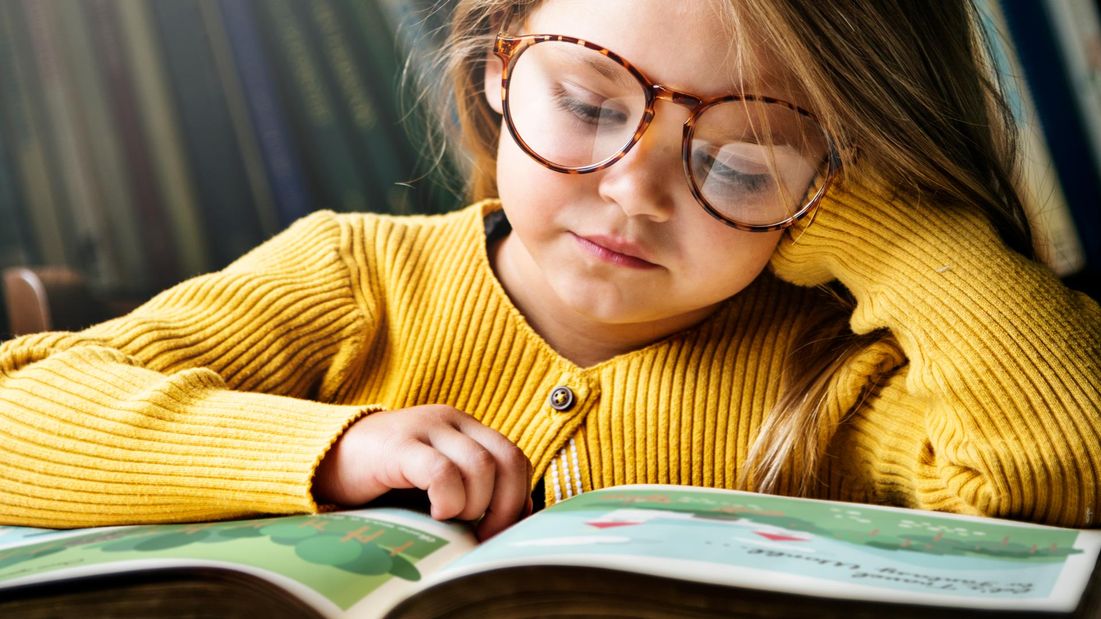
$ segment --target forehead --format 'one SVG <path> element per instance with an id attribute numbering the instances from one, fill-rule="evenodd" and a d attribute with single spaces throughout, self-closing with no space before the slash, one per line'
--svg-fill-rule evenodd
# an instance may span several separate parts
<path id="1" fill-rule="evenodd" d="M 625 58 L 655 82 L 703 96 L 715 96 L 752 90 L 754 94 L 781 95 L 778 89 L 783 73 L 778 63 L 768 61 L 758 50 L 752 60 L 752 71 L 742 75 L 743 63 L 738 62 L 734 31 L 717 0 L 546 0 L 527 19 L 522 28 L 527 33 L 557 34 L 578 37 L 605 47 Z"/>

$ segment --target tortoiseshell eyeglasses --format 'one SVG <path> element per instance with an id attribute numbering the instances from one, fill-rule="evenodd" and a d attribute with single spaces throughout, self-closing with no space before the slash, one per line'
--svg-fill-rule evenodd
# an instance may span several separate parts
<path id="1" fill-rule="evenodd" d="M 770 97 L 739 94 L 706 99 L 655 83 L 617 54 L 591 42 L 567 36 L 540 34 L 515 36 L 497 34 L 494 51 L 503 63 L 501 94 L 505 123 L 514 140 L 527 154 L 551 170 L 569 174 L 583 174 L 605 169 L 624 157 L 641 138 L 655 116 L 655 102 L 660 99 L 687 107 L 691 113 L 683 127 L 682 163 L 693 195 L 707 212 L 725 224 L 746 231 L 770 231 L 788 227 L 811 210 L 825 192 L 840 166 L 838 154 L 813 114 L 790 103 Z"/>

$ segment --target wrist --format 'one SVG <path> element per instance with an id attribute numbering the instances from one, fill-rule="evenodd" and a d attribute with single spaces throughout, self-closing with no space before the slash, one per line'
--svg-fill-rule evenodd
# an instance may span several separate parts
<path id="1" fill-rule="evenodd" d="M 355 460 L 357 455 L 362 455 L 363 450 L 355 445 L 355 440 L 364 418 L 370 414 L 378 412 L 379 408 L 373 406 L 361 409 L 355 417 L 349 419 L 338 435 L 334 437 L 320 457 L 314 469 L 310 485 L 310 493 L 316 503 L 346 505 L 356 503 L 348 498 L 355 494 L 349 486 L 349 476 L 343 472 L 349 469 L 358 470 L 362 468 L 353 462 L 349 465 L 349 460 Z"/>

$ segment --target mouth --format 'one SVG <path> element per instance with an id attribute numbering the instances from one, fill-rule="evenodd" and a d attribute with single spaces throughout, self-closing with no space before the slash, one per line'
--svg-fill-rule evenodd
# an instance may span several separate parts
<path id="1" fill-rule="evenodd" d="M 572 235 L 584 251 L 605 262 L 619 266 L 635 269 L 654 269 L 661 266 L 647 260 L 645 251 L 634 243 L 609 237 L 596 235 L 590 236 Z"/>

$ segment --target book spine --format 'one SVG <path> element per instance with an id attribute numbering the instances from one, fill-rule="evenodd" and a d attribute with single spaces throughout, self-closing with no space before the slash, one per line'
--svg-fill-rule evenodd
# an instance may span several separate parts
<path id="1" fill-rule="evenodd" d="M 406 101 L 419 101 L 422 93 L 416 92 L 419 79 L 434 79 L 432 69 L 433 55 L 442 44 L 442 37 L 446 29 L 445 11 L 429 0 L 378 0 L 370 3 L 357 0 L 337 0 L 337 6 L 345 16 L 345 22 L 352 33 L 350 39 L 362 58 L 361 65 L 370 74 L 369 83 L 378 84 L 395 96 L 379 99 L 380 117 L 389 118 L 388 126 L 396 135 L 395 141 L 405 145 L 410 152 L 409 160 L 414 162 L 415 175 L 408 192 L 413 211 L 422 212 L 446 212 L 462 206 L 454 180 L 459 174 L 445 153 L 428 149 L 427 128 L 413 112 L 420 112 L 406 105 Z"/>
<path id="2" fill-rule="evenodd" d="M 88 160 L 95 179 L 99 180 L 102 191 L 103 216 L 109 223 L 109 239 L 118 258 L 122 287 L 128 294 L 146 290 L 148 285 L 146 267 L 148 261 L 139 226 L 139 218 L 131 196 L 130 168 L 122 152 L 121 132 L 109 110 L 110 106 L 105 80 L 100 70 L 101 64 L 90 34 L 90 21 L 84 13 L 84 3 L 61 4 L 56 0 L 46 2 L 58 24 L 59 41 L 66 61 L 71 68 L 70 76 L 81 103 L 73 107 L 82 121 L 89 144 L 94 145 L 94 152 L 87 151 L 81 154 Z"/>
<path id="3" fill-rule="evenodd" d="M 1064 276 L 1076 272 L 1084 266 L 1085 258 L 1071 214 L 1054 168 L 1054 164 L 1040 126 L 1034 105 L 1025 83 L 1013 44 L 1009 37 L 1003 13 L 995 0 L 981 0 L 977 5 L 987 37 L 991 44 L 992 61 L 1006 101 L 1010 107 L 1020 135 L 1020 180 L 1018 190 L 1021 195 L 1033 232 L 1036 248 L 1041 257 L 1057 274 Z"/>
<path id="4" fill-rule="evenodd" d="M 1031 0 L 1003 0 L 1002 7 L 1010 34 L 1015 44 L 1057 172 L 1077 229 L 1083 232 L 1080 238 L 1086 257 L 1087 269 L 1096 272 L 1101 266 L 1101 220 L 1101 179 L 1097 175 L 1090 148 L 1085 139 L 1086 130 L 1072 106 L 1075 96 L 1058 51 L 1058 47 L 1042 3 Z"/>
<path id="5" fill-rule="evenodd" d="M 358 2 L 354 0 L 334 0 L 333 5 L 355 58 L 362 80 L 370 85 L 369 89 L 376 97 L 375 101 L 382 128 L 391 134 L 390 141 L 402 150 L 402 158 L 415 160 L 417 155 L 402 124 L 405 117 L 402 110 L 403 91 L 401 78 L 404 66 L 404 54 L 399 54 L 396 34 L 390 31 L 383 16 L 374 2 Z"/>
<path id="6" fill-rule="evenodd" d="M 248 184 L 254 198 L 262 239 L 274 235 L 280 228 L 271 188 L 248 105 L 245 99 L 243 84 L 236 67 L 229 39 L 217 0 L 199 0 L 197 5 L 203 27 L 208 37 L 215 71 L 220 79 L 226 106 L 247 175 Z"/>
<path id="7" fill-rule="evenodd" d="M 407 181 L 413 176 L 414 166 L 413 161 L 404 161 L 402 152 L 392 141 L 393 136 L 382 127 L 378 103 L 394 96 L 396 90 L 391 84 L 375 82 L 373 90 L 368 87 L 367 77 L 358 65 L 348 40 L 348 36 L 330 0 L 319 0 L 309 3 L 296 5 L 301 23 L 313 26 L 307 30 L 312 35 L 323 58 L 322 68 L 333 92 L 337 93 L 336 110 L 343 125 L 348 127 L 353 151 L 365 175 L 372 179 L 374 209 L 394 213 L 409 213 L 406 185 L 398 184 Z"/>
<path id="8" fill-rule="evenodd" d="M 0 139 L 0 222 L 4 222 L 0 227 L 0 268 L 30 264 L 34 259 L 33 249 L 29 241 L 28 228 L 19 207 L 23 202 L 13 171 L 16 166 L 8 151 L 8 144 L 5 139 Z M 0 55 L 5 54 L 5 47 L 0 43 Z M 0 327 L 5 323 L 0 318 Z"/>
<path id="9" fill-rule="evenodd" d="M 162 46 L 170 85 L 176 102 L 191 166 L 194 171 L 207 233 L 212 242 L 213 257 L 218 267 L 226 265 L 258 244 L 262 239 L 258 217 L 234 130 L 197 2 L 192 0 L 150 3 L 157 36 Z"/>
<path id="10" fill-rule="evenodd" d="M 7 84 L 8 88 L 0 90 L 0 173 L 0 221 L 9 223 L 0 227 L 0 267 L 31 264 L 40 260 L 40 253 L 34 239 L 34 231 L 22 209 L 32 205 L 19 179 L 21 174 L 15 151 L 21 146 L 25 123 L 22 119 L 23 112 L 13 66 L 14 51 L 11 40 L 7 35 L 6 16 L 0 10 L 0 83 Z M 0 325 L 6 325 L 6 318 L 0 321 Z"/>
<path id="11" fill-rule="evenodd" d="M 26 38 L 27 30 L 19 5 L 15 3 L 0 3 L 0 41 L 7 53 L 1 54 L 4 88 L 0 88 L 8 123 L 6 127 L 26 201 L 26 207 L 42 262 L 52 265 L 75 265 L 71 232 L 62 215 L 61 199 L 54 181 L 56 175 L 50 164 L 55 159 L 51 156 L 42 113 L 43 104 L 35 80 L 37 74 Z"/>
<path id="12" fill-rule="evenodd" d="M 207 271 L 210 267 L 208 246 L 198 206 L 198 198 L 183 143 L 182 133 L 175 104 L 171 97 L 162 59 L 151 23 L 148 4 L 140 0 L 89 0 L 101 14 L 102 26 L 113 29 L 117 26 L 117 32 L 112 32 L 113 40 L 121 42 L 127 74 L 131 76 L 140 124 L 151 160 L 160 197 L 170 218 L 171 230 L 179 258 L 180 276 L 186 277 Z"/>
<path id="13" fill-rule="evenodd" d="M 339 123 L 332 93 L 322 77 L 322 68 L 315 49 L 310 46 L 302 24 L 295 15 L 289 0 L 270 0 L 253 5 L 263 26 L 262 32 L 270 36 L 267 45 L 276 60 L 281 91 L 288 102 L 308 156 L 306 160 L 325 200 L 324 207 L 345 211 L 367 211 L 372 205 L 366 183 L 357 166 L 345 132 Z"/>
<path id="14" fill-rule="evenodd" d="M 250 113 L 256 137 L 271 186 L 280 228 L 310 213 L 312 200 L 307 179 L 303 170 L 283 106 L 277 92 L 267 54 L 263 49 L 251 3 L 247 0 L 221 0 L 220 5 L 225 32 L 232 48 L 233 57 L 242 85 L 243 94 Z"/>
<path id="15" fill-rule="evenodd" d="M 371 86 L 369 90 L 376 95 L 375 101 L 381 126 L 392 134 L 390 140 L 404 150 L 402 157 L 415 158 L 415 152 L 401 123 L 403 117 L 401 99 L 401 78 L 404 66 L 404 54 L 399 53 L 396 34 L 387 27 L 387 22 L 375 2 L 360 2 L 356 0 L 334 0 L 333 7 L 338 13 L 337 18 L 344 27 L 345 35 L 355 57 L 362 80 Z"/>
<path id="16" fill-rule="evenodd" d="M 60 175 L 67 198 L 68 212 L 76 232 L 78 267 L 93 285 L 114 289 L 122 283 L 117 260 L 112 249 L 106 216 L 103 206 L 103 189 L 90 163 L 92 154 L 88 138 L 76 110 L 80 94 L 74 91 L 69 69 L 58 45 L 61 37 L 57 29 L 52 3 L 33 0 L 22 0 L 35 56 L 51 130 L 51 136 L 61 171 Z"/>
<path id="17" fill-rule="evenodd" d="M 120 163 L 127 171 L 128 190 L 133 214 L 131 222 L 137 229 L 141 245 L 140 253 L 148 264 L 148 289 L 163 289 L 178 280 L 181 274 L 177 241 L 173 235 L 167 213 L 156 183 L 155 155 L 147 146 L 149 142 L 141 125 L 139 107 L 130 68 L 126 63 L 116 16 L 106 0 L 91 0 L 80 5 L 80 10 L 74 17 L 85 20 L 90 30 L 92 47 L 106 87 L 107 103 L 110 120 L 105 122 L 117 132 Z"/>

